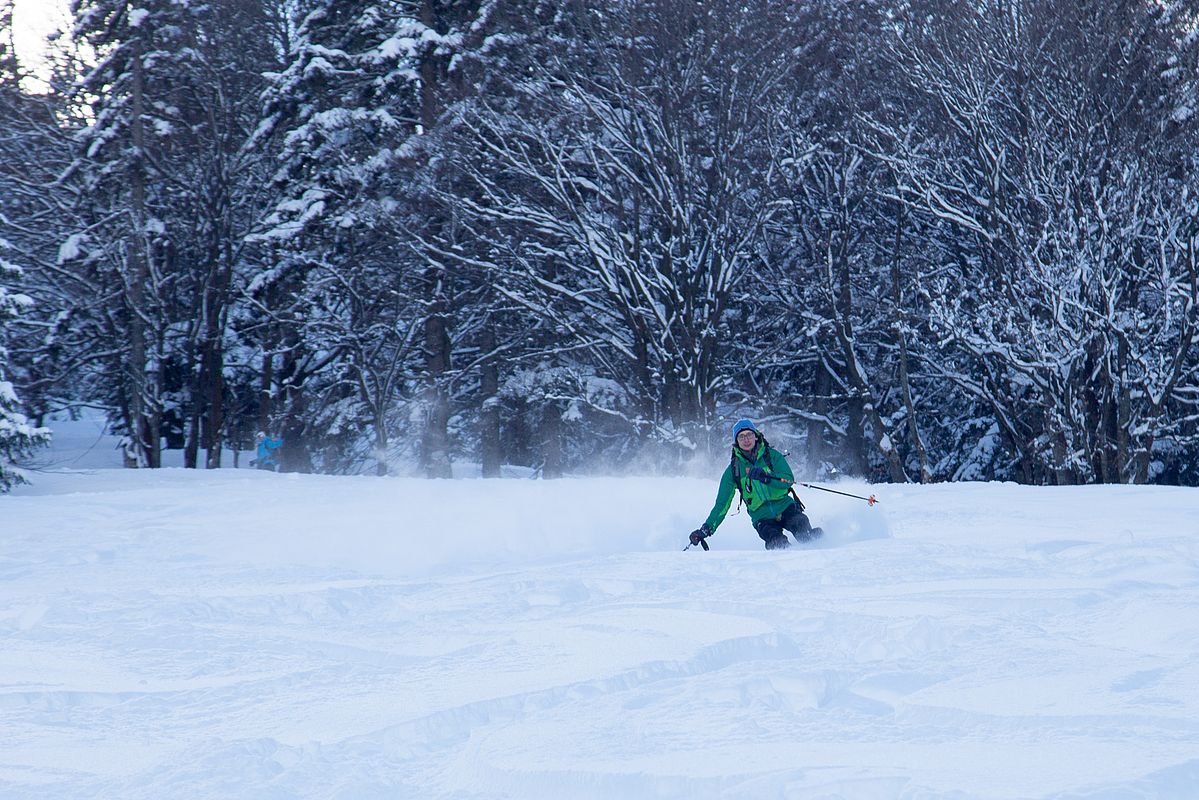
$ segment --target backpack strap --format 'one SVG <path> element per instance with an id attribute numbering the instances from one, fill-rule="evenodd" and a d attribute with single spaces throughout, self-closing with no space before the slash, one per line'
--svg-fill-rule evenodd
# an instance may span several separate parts
<path id="1" fill-rule="evenodd" d="M 771 453 L 776 452 L 762 436 L 763 442 L 766 446 L 765 453 L 767 460 L 770 465 L 772 472 L 778 470 Z M 796 493 L 793 485 L 789 488 L 789 492 L 799 506 L 799 509 L 802 513 L 806 508 Z"/>
<path id="2" fill-rule="evenodd" d="M 738 495 L 738 506 L 737 511 L 739 512 L 744 499 L 740 473 L 740 465 L 738 462 L 736 451 L 736 445 L 734 444 L 730 459 L 730 467 L 733 479 Z"/>

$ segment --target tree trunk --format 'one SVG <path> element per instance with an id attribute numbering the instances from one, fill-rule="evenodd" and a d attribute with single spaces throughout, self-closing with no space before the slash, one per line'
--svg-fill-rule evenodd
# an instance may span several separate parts
<path id="1" fill-rule="evenodd" d="M 225 424 L 224 389 L 224 329 L 235 256 L 229 233 L 223 223 L 226 215 L 220 211 L 222 201 L 216 199 L 217 210 L 212 213 L 213 220 L 212 269 L 209 273 L 209 284 L 205 292 L 205 342 L 210 370 L 207 383 L 207 454 L 206 465 L 208 469 L 220 469 Z"/>
<path id="2" fill-rule="evenodd" d="M 1118 346 L 1117 359 L 1119 380 L 1114 388 L 1115 402 L 1116 450 L 1121 482 L 1132 483 L 1139 482 L 1131 451 L 1132 447 L 1129 432 L 1131 421 L 1131 395 L 1127 373 L 1127 344 L 1122 336 Z"/>
<path id="3" fill-rule="evenodd" d="M 386 410 L 381 403 L 375 406 L 374 424 L 373 424 L 375 439 L 374 446 L 376 462 L 376 475 L 381 477 L 389 474 L 389 468 L 387 460 L 387 454 L 389 443 L 386 420 Z"/>
<path id="4" fill-rule="evenodd" d="M 543 408 L 540 430 L 543 457 L 542 478 L 547 479 L 561 478 L 563 473 L 562 433 L 561 409 L 555 401 L 547 401 Z"/>
<path id="5" fill-rule="evenodd" d="M 847 429 L 845 458 L 847 471 L 855 475 L 865 476 L 867 470 L 867 460 L 865 450 L 865 432 L 864 399 L 850 388 L 847 404 Z"/>
<path id="6" fill-rule="evenodd" d="M 422 433 L 422 465 L 428 478 L 452 478 L 452 470 L 448 442 L 449 401 L 445 381 L 450 365 L 451 344 L 447 329 L 442 281 L 444 277 L 444 269 L 430 268 L 427 275 L 433 297 L 425 323 L 426 381 L 425 401 L 426 409 L 425 427 Z"/>
<path id="7" fill-rule="evenodd" d="M 139 43 L 135 41 L 130 106 L 131 119 L 130 130 L 134 153 L 130 163 L 131 229 L 127 247 L 127 277 L 126 296 L 129 309 L 129 355 L 127 365 L 127 382 L 130 399 L 130 432 L 135 467 L 155 467 L 158 462 L 158 442 L 152 440 L 149 403 L 150 387 L 147 379 L 148 349 L 146 318 L 146 289 L 149 273 L 144 243 L 146 224 L 144 140 L 142 117 L 144 110 L 143 86 L 144 80 Z"/>
<path id="8" fill-rule="evenodd" d="M 927 450 L 920 434 L 915 406 L 912 393 L 908 367 L 909 359 L 906 336 L 904 332 L 902 286 L 900 264 L 903 241 L 903 209 L 902 204 L 897 211 L 895 241 L 892 263 L 892 285 L 894 312 L 897 316 L 892 321 L 892 329 L 900 348 L 899 371 L 900 389 L 907 416 L 909 437 L 917 455 L 920 483 L 926 484 L 931 482 L 931 473 L 928 462 Z"/>
<path id="9" fill-rule="evenodd" d="M 199 449 L 201 412 L 199 402 L 193 402 L 194 408 L 187 421 L 188 429 L 186 435 L 184 453 L 184 467 L 188 469 L 196 469 L 198 462 L 198 453 Z"/>
<path id="10" fill-rule="evenodd" d="M 427 269 L 425 285 L 428 292 L 428 315 L 425 320 L 426 382 L 425 398 L 426 412 L 425 428 L 422 434 L 422 466 L 428 478 L 448 478 L 452 476 L 448 434 L 449 400 L 445 381 L 451 365 L 451 344 L 448 331 L 445 283 L 447 276 L 444 267 L 434 266 Z M 435 128 L 440 112 L 440 93 L 443 74 L 435 48 L 429 45 L 421 54 L 420 71 L 421 80 L 420 117 L 422 129 L 426 134 Z M 421 4 L 421 22 L 431 30 L 437 30 L 438 0 L 424 0 Z M 436 220 L 429 223 L 436 228 Z"/>
<path id="11" fill-rule="evenodd" d="M 481 367 L 480 392 L 482 403 L 480 418 L 480 436 L 482 477 L 488 478 L 500 477 L 502 460 L 499 388 L 499 362 L 493 355 L 496 348 L 496 338 L 493 325 L 489 321 L 484 328 L 482 338 L 481 347 L 484 353 L 484 360 Z"/>
<path id="12" fill-rule="evenodd" d="M 268 350 L 263 354 L 257 422 L 257 432 L 268 432 L 273 411 L 272 405 L 274 373 L 274 356 L 268 343 Z"/>
<path id="13" fill-rule="evenodd" d="M 811 469 L 817 472 L 828 457 L 825 436 L 829 406 L 829 399 L 832 389 L 832 378 L 826 366 L 824 352 L 818 349 L 816 351 L 817 361 L 815 365 L 812 386 L 811 409 L 821 419 L 809 419 L 806 424 L 807 436 L 807 447 L 806 458 Z"/>
<path id="14" fill-rule="evenodd" d="M 280 387 L 283 403 L 283 416 L 280 426 L 282 443 L 278 450 L 279 472 L 298 472 L 309 473 L 313 471 L 311 456 L 304 440 L 306 425 L 303 386 L 306 379 L 296 354 L 298 345 L 293 341 L 288 341 L 280 371 Z"/>
<path id="15" fill-rule="evenodd" d="M 203 396 L 200 389 L 204 367 L 201 355 L 201 363 L 196 382 L 190 387 L 190 394 L 185 423 L 183 458 L 183 466 L 187 469 L 193 469 L 197 468 L 200 434 L 200 428 L 199 421 L 203 413 Z M 184 363 L 189 365 L 195 363 L 196 358 L 195 335 L 189 333 L 184 358 Z"/>
<path id="16" fill-rule="evenodd" d="M 208 378 L 208 393 L 206 426 L 206 446 L 207 452 L 206 469 L 216 469 L 221 467 L 224 386 L 223 365 L 223 355 L 218 341 L 209 341 L 206 345 L 209 349 L 208 362 L 210 366 Z"/>
<path id="17" fill-rule="evenodd" d="M 1051 407 L 1050 412 L 1050 423 L 1051 449 L 1053 462 L 1052 467 L 1056 485 L 1062 486 L 1069 485 L 1075 485 L 1077 481 L 1073 470 L 1068 465 L 1069 449 L 1062 426 L 1058 423 Z"/>
<path id="18" fill-rule="evenodd" d="M 866 465 L 864 459 L 864 427 L 868 422 L 873 431 L 875 447 L 886 460 L 891 481 L 899 483 L 908 482 L 894 442 L 894 438 L 875 406 L 871 389 L 860 369 L 855 347 L 852 323 L 852 286 L 848 256 L 842 247 L 836 254 L 837 298 L 837 319 L 833 324 L 840 343 L 846 371 L 845 377 L 850 391 L 849 410 L 850 414 L 849 431 L 853 455 L 859 459 L 859 470 L 864 474 Z"/>

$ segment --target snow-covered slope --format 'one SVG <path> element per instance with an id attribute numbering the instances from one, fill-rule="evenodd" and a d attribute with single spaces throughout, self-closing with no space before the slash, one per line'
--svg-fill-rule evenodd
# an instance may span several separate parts
<path id="1" fill-rule="evenodd" d="M 172 470 L 49 472 L 0 502 L 0 798 L 1026 798 L 1193 798 L 1199 786 L 1199 490 L 1143 487 L 1030 488 L 1004 484 L 872 487 L 881 505 L 805 491 L 811 520 L 831 533 L 820 545 L 776 554 L 763 551 L 744 514 L 729 518 L 707 552 L 681 549 L 712 503 L 716 479 L 433 481 Z"/>

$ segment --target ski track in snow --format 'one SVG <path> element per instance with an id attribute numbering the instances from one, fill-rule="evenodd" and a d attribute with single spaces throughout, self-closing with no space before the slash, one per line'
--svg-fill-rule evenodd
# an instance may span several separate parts
<path id="1" fill-rule="evenodd" d="M 880 506 L 808 491 L 803 495 L 813 521 L 831 533 L 815 546 L 766 554 L 741 513 L 721 526 L 710 553 L 680 550 L 715 495 L 715 480 L 430 481 L 167 470 L 152 473 L 103 470 L 44 475 L 0 504 L 0 798 L 1056 798 L 1192 798 L 1199 793 L 1199 562 L 1195 489 L 1140 487 L 1033 488 L 1002 484 L 842 487 L 879 493 Z"/>

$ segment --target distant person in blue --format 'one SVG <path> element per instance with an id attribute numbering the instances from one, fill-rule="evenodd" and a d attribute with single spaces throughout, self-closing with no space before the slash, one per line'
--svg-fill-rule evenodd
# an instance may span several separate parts
<path id="1" fill-rule="evenodd" d="M 254 464 L 260 470 L 278 471 L 279 465 L 274 453 L 283 443 L 283 439 L 273 439 L 261 431 L 256 434 L 257 454 Z"/>

